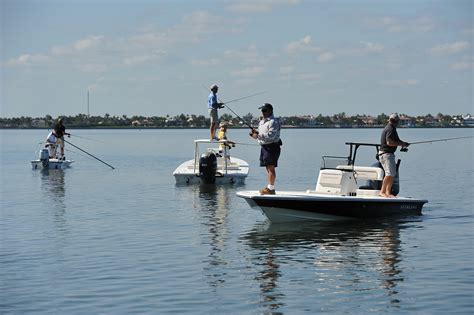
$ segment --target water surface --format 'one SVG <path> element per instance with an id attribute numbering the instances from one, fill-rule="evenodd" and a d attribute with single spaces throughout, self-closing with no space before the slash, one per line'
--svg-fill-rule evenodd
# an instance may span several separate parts
<path id="1" fill-rule="evenodd" d="M 270 224 L 260 212 L 252 209 L 234 194 L 241 189 L 261 189 L 265 184 L 265 171 L 258 167 L 259 147 L 242 145 L 230 150 L 232 154 L 249 162 L 250 172 L 246 185 L 221 187 L 191 186 L 176 186 L 171 173 L 180 163 L 192 158 L 193 139 L 207 137 L 208 130 L 71 130 L 70 141 L 114 166 L 115 171 L 68 146 L 67 157 L 76 160 L 72 168 L 62 171 L 34 172 L 29 165 L 47 132 L 40 130 L 1 130 L 0 295 L 0 313 L 67 314 L 121 313 L 248 314 L 382 313 L 474 313 L 474 305 L 473 140 L 469 139 L 413 146 L 408 153 L 396 153 L 401 160 L 401 195 L 428 199 L 421 216 L 397 220 L 365 221 L 331 224 Z M 326 129 L 322 130 L 285 130 L 281 131 L 284 143 L 278 169 L 277 190 L 314 189 L 322 155 L 347 155 L 346 141 L 377 142 L 381 130 Z M 401 129 L 398 134 L 408 142 L 473 135 L 473 129 Z M 250 142 L 246 130 L 229 130 L 229 137 L 238 142 Z M 359 159 L 369 164 L 373 162 L 373 152 L 359 153 Z"/>

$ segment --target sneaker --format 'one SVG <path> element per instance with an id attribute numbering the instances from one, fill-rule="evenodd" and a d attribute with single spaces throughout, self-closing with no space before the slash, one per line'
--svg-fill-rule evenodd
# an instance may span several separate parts
<path id="1" fill-rule="evenodd" d="M 275 190 L 271 190 L 267 187 L 263 188 L 265 189 L 262 189 L 259 191 L 261 195 L 275 195 Z"/>

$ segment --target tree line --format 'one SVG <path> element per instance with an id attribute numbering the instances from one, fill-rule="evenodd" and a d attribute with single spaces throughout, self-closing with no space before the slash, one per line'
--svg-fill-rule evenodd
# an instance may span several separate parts
<path id="1" fill-rule="evenodd" d="M 72 116 L 61 116 L 68 128 L 208 128 L 210 124 L 208 116 L 183 113 L 175 116 L 131 116 L 123 115 L 119 116 L 107 114 L 103 116 L 90 116 L 83 114 Z M 328 116 L 318 115 L 280 116 L 281 123 L 286 127 L 328 128 L 339 127 L 379 127 L 385 125 L 388 120 L 388 114 L 382 113 L 376 116 L 366 115 L 350 115 L 343 112 Z M 468 122 L 472 123 L 471 115 L 447 115 L 439 113 L 435 116 L 430 114 L 417 116 L 411 116 L 404 114 L 400 114 L 402 127 L 460 127 L 469 126 Z M 49 115 L 42 117 L 27 117 L 23 116 L 14 118 L 0 118 L 0 128 L 51 128 L 59 118 Z M 225 113 L 220 116 L 220 120 L 231 122 L 234 127 L 245 127 L 244 122 L 253 125 L 257 126 L 260 118 L 255 116 L 251 113 L 241 117 L 236 117 Z"/>

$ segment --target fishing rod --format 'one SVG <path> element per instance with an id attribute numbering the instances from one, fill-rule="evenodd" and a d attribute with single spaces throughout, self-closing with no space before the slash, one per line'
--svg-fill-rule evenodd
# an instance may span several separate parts
<path id="1" fill-rule="evenodd" d="M 417 144 L 428 143 L 444 141 L 454 140 L 470 138 L 473 138 L 473 136 L 466 136 L 464 137 L 448 138 L 440 139 L 428 140 L 424 141 L 414 142 L 409 143 L 410 145 Z"/>
<path id="2" fill-rule="evenodd" d="M 116 169 L 114 167 L 100 159 L 91 154 L 75 145 L 68 141 L 64 139 L 63 139 L 65 142 L 69 144 L 83 152 L 97 160 L 108 166 L 112 169 Z"/>
<path id="3" fill-rule="evenodd" d="M 239 119 L 246 125 L 251 129 L 253 130 L 254 128 L 241 117 L 236 113 L 227 105 L 226 108 L 228 109 Z M 225 102 L 224 104 L 226 104 Z"/>

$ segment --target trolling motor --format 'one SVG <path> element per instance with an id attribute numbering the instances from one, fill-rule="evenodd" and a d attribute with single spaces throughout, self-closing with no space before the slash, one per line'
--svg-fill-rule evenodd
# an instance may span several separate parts
<path id="1" fill-rule="evenodd" d="M 217 165 L 217 157 L 215 153 L 211 150 L 207 150 L 200 158 L 199 163 L 199 176 L 204 184 L 214 184 L 216 179 Z"/>

